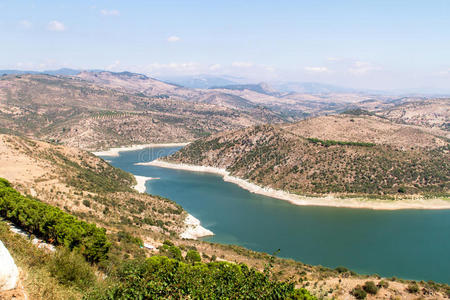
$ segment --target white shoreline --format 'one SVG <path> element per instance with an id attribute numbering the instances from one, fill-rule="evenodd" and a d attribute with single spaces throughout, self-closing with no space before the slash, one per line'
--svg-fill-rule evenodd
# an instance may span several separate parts
<path id="1" fill-rule="evenodd" d="M 189 144 L 189 143 L 155 143 L 151 144 L 142 144 L 134 145 L 119 147 L 111 148 L 107 150 L 90 152 L 93 154 L 97 156 L 104 156 L 115 157 L 119 156 L 119 152 L 133 151 L 137 150 L 141 150 L 147 148 L 157 148 L 170 147 L 185 146 Z"/>
<path id="2" fill-rule="evenodd" d="M 137 184 L 132 187 L 140 193 L 142 193 L 146 192 L 146 187 L 145 185 L 148 180 L 160 179 L 158 178 L 148 177 L 144 176 L 132 175 L 135 177 Z"/>
<path id="3" fill-rule="evenodd" d="M 201 221 L 189 214 L 188 214 L 184 221 L 186 228 L 183 233 L 180 234 L 180 237 L 186 239 L 197 239 L 202 237 L 215 235 L 213 232 L 201 226 Z M 136 175 L 132 175 L 135 177 L 137 184 L 132 187 L 140 193 L 146 193 L 146 187 L 145 185 L 148 180 L 154 180 L 160 178 L 149 177 Z"/>
<path id="4" fill-rule="evenodd" d="M 251 192 L 279 199 L 288 201 L 293 204 L 307 206 L 328 206 L 335 207 L 358 208 L 382 210 L 417 209 L 450 209 L 450 202 L 442 199 L 425 199 L 418 197 L 413 199 L 393 200 L 381 200 L 362 198 L 337 198 L 332 195 L 320 197 L 310 197 L 293 194 L 282 190 L 278 190 L 266 187 L 262 187 L 243 179 L 232 176 L 225 169 L 213 167 L 173 163 L 157 160 L 143 163 L 136 163 L 136 165 L 153 166 L 197 172 L 204 172 L 217 174 L 222 176 L 224 181 L 233 183 Z"/>
<path id="5" fill-rule="evenodd" d="M 206 228 L 202 227 L 200 221 L 193 216 L 189 214 L 188 214 L 184 221 L 186 228 L 184 232 L 180 234 L 180 237 L 184 239 L 196 239 L 207 236 L 211 236 L 215 234 L 214 233 Z"/>

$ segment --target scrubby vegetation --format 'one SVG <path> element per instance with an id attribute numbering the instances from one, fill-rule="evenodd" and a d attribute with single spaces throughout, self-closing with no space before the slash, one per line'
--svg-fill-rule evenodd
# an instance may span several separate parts
<path id="1" fill-rule="evenodd" d="M 374 294 L 373 295 L 377 294 L 378 290 L 378 288 L 373 281 L 367 281 L 363 286 L 364 291 L 370 294 Z"/>
<path id="2" fill-rule="evenodd" d="M 49 242 L 58 245 L 63 245 L 71 250 L 77 250 L 90 261 L 96 262 L 106 258 L 110 245 L 107 239 L 105 229 L 99 228 L 94 224 L 84 222 L 71 215 L 64 212 L 59 209 L 36 200 L 22 196 L 19 192 L 12 188 L 7 180 L 0 178 L 0 215 L 30 233 L 40 237 Z"/>
<path id="3" fill-rule="evenodd" d="M 307 140 L 315 144 L 320 144 L 324 146 L 342 145 L 345 146 L 355 146 L 368 147 L 372 147 L 376 145 L 374 143 L 360 142 L 342 141 L 326 140 L 322 140 L 315 138 L 307 138 Z"/>
<path id="4" fill-rule="evenodd" d="M 161 299 L 185 297 L 200 299 L 232 298 L 237 299 L 315 299 L 305 290 L 296 290 L 293 283 L 271 280 L 268 272 L 263 274 L 242 264 L 222 263 L 202 263 L 200 255 L 196 250 L 190 249 L 183 258 L 180 248 L 167 240 L 160 249 L 162 255 L 144 259 L 145 255 L 137 255 L 138 251 L 133 249 L 136 259 L 126 260 L 109 259 L 107 253 L 111 245 L 107 240 L 105 230 L 80 220 L 56 208 L 34 199 L 24 197 L 12 187 L 7 180 L 0 178 L 0 215 L 30 233 L 40 237 L 49 242 L 62 246 L 52 255 L 41 254 L 44 259 L 40 264 L 39 271 L 45 273 L 47 278 L 54 278 L 58 283 L 83 292 L 86 299 Z M 122 245 L 131 244 L 137 249 L 143 245 L 142 240 L 125 231 L 119 231 L 116 238 Z M 93 267 L 85 261 L 83 255 L 89 262 L 100 262 L 101 270 L 107 274 L 109 279 L 103 284 L 98 283 Z M 0 235 L 8 235 L 8 230 L 1 224 Z M 15 251 L 14 244 L 11 249 Z"/>
<path id="5" fill-rule="evenodd" d="M 438 196 L 448 197 L 450 186 L 450 168 L 449 145 L 431 148 L 415 149 L 412 144 L 408 149 L 401 149 L 388 145 L 380 145 L 366 142 L 325 140 L 314 138 L 302 138 L 279 127 L 266 125 L 268 126 L 258 126 L 237 132 L 204 138 L 190 144 L 168 158 L 169 161 L 226 168 L 232 175 L 249 180 L 259 185 L 280 189 L 303 195 L 332 193 L 345 196 L 376 196 L 388 199 L 404 195 L 419 194 L 429 197 Z"/>
<path id="6" fill-rule="evenodd" d="M 356 286 L 351 292 L 352 295 L 357 299 L 365 299 L 367 297 L 367 293 L 366 292 L 361 286 Z"/>
<path id="7" fill-rule="evenodd" d="M 132 260 L 123 263 L 113 277 L 114 284 L 105 290 L 98 290 L 85 299 L 182 299 L 186 298 L 197 299 L 316 299 L 303 289 L 295 289 L 293 283 L 271 281 L 267 274 L 261 273 L 242 264 L 234 264 L 222 262 L 186 264 L 178 260 L 159 256 L 155 256 L 144 260 Z"/>

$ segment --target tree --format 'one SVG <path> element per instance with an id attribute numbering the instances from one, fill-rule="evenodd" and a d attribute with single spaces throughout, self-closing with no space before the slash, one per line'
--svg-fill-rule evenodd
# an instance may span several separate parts
<path id="1" fill-rule="evenodd" d="M 185 257 L 185 261 L 189 263 L 195 264 L 195 262 L 201 262 L 201 258 L 199 253 L 195 250 L 189 250 L 186 255 Z"/>

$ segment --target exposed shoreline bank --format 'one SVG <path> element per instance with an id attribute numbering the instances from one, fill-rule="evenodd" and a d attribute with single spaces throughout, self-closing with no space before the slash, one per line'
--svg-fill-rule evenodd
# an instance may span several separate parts
<path id="1" fill-rule="evenodd" d="M 132 175 L 135 177 L 137 184 L 132 187 L 140 193 L 144 193 L 146 190 L 146 189 L 145 185 L 148 180 L 160 179 L 158 178 L 148 177 L 144 176 Z"/>
<path id="2" fill-rule="evenodd" d="M 162 143 L 160 144 L 148 144 L 134 145 L 121 147 L 111 148 L 107 150 L 91 152 L 93 154 L 97 156 L 103 156 L 118 157 L 120 152 L 140 150 L 147 148 L 159 148 L 170 147 L 185 146 L 190 143 Z M 201 222 L 193 216 L 188 213 L 184 221 L 186 228 L 184 232 L 180 234 L 180 237 L 186 239 L 193 239 L 197 240 L 198 238 L 215 235 L 213 232 L 201 226 Z M 133 188 L 140 193 L 146 193 L 146 187 L 145 185 L 148 180 L 160 179 L 151 177 L 135 175 L 133 174 L 136 180 L 137 184 Z"/>
<path id="3" fill-rule="evenodd" d="M 186 226 L 186 228 L 184 232 L 180 234 L 180 237 L 184 239 L 195 239 L 195 240 L 199 238 L 209 236 L 213 236 L 214 234 L 213 232 L 201 226 L 201 224 L 200 220 L 189 214 L 188 214 L 184 222 Z"/>
<path id="4" fill-rule="evenodd" d="M 188 214 L 184 221 L 186 228 L 184 232 L 180 234 L 180 237 L 186 239 L 194 239 L 196 240 L 202 237 L 215 235 L 213 232 L 201 226 L 201 221 L 189 214 Z M 145 183 L 149 180 L 154 180 L 159 178 L 148 177 L 144 176 L 132 175 L 136 178 L 137 184 L 132 187 L 140 193 L 146 193 L 146 188 Z"/>
<path id="5" fill-rule="evenodd" d="M 120 152 L 132 151 L 145 149 L 146 148 L 159 148 L 170 147 L 185 146 L 189 144 L 188 142 L 184 143 L 162 143 L 142 144 L 134 145 L 119 147 L 109 148 L 111 149 L 100 151 L 96 151 L 90 152 L 93 154 L 97 156 L 103 156 L 118 157 Z"/>
<path id="6" fill-rule="evenodd" d="M 313 197 L 302 196 L 290 193 L 282 190 L 278 190 L 266 187 L 262 187 L 243 179 L 232 176 L 224 169 L 206 166 L 202 166 L 172 163 L 158 160 L 144 163 L 137 163 L 137 165 L 143 165 L 197 172 L 206 172 L 221 175 L 224 181 L 233 183 L 251 192 L 279 199 L 288 201 L 293 204 L 307 206 L 322 206 L 339 207 L 384 210 L 415 209 L 450 209 L 450 202 L 442 199 L 425 199 L 421 198 L 398 200 L 380 200 L 364 198 L 338 198 L 333 196 Z"/>

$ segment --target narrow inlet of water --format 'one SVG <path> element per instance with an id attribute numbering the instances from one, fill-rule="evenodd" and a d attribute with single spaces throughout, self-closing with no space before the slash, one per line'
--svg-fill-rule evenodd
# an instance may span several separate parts
<path id="1" fill-rule="evenodd" d="M 102 157 L 117 167 L 136 175 L 161 178 L 146 182 L 146 192 L 170 198 L 178 203 L 191 214 L 200 220 L 203 226 L 213 231 L 215 236 L 204 239 L 213 242 L 239 245 L 253 250 L 272 253 L 281 248 L 279 256 L 293 259 L 309 264 L 331 267 L 343 266 L 363 274 L 377 274 L 388 277 L 393 276 L 410 279 L 450 283 L 450 210 L 406 210 L 388 211 L 326 207 L 296 206 L 285 201 L 251 193 L 232 183 L 224 182 L 220 176 L 210 174 L 134 165 L 138 162 L 150 161 L 177 151 L 180 147 L 154 148 L 120 153 L 118 157 Z"/>

